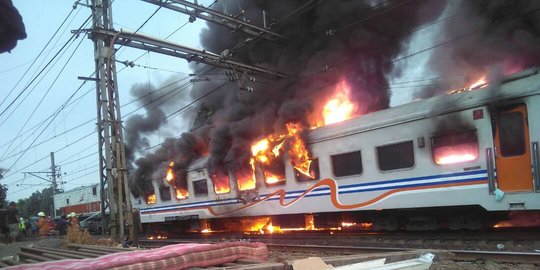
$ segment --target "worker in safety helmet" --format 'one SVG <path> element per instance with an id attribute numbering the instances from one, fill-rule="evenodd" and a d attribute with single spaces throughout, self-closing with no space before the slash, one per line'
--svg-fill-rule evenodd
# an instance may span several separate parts
<path id="1" fill-rule="evenodd" d="M 26 230 L 26 223 L 24 219 L 25 218 L 20 217 L 19 220 L 19 225 L 18 223 L 19 228 L 19 231 L 23 234 L 24 234 L 25 237 L 27 237 Z"/>
<path id="2" fill-rule="evenodd" d="M 39 218 L 38 225 L 39 230 L 39 234 L 40 238 L 44 238 L 48 237 L 49 229 L 49 223 L 44 212 L 39 212 L 38 214 Z"/>
<path id="3" fill-rule="evenodd" d="M 79 225 L 79 220 L 75 212 L 71 212 L 68 217 L 69 217 L 69 222 L 70 226 L 74 227 L 78 227 L 77 228 L 81 225 Z"/>

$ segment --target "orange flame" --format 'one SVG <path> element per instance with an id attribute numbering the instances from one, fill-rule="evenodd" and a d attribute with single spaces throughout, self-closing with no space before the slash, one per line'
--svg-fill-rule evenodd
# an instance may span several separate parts
<path id="1" fill-rule="evenodd" d="M 449 147 L 440 147 L 433 149 L 434 160 L 436 164 L 441 165 L 453 164 L 463 162 L 476 160 L 478 156 L 478 152 L 477 148 L 475 144 L 469 144 L 465 143 L 465 144 L 456 145 Z"/>
<path id="2" fill-rule="evenodd" d="M 290 162 L 294 169 L 303 174 L 311 178 L 316 177 L 310 174 L 310 166 L 311 164 L 310 155 L 305 144 L 300 135 L 303 127 L 298 123 L 286 123 L 287 134 L 275 135 L 271 135 L 252 144 L 251 149 L 252 156 L 250 159 L 250 166 L 252 170 L 252 176 L 239 177 L 239 185 L 240 190 L 245 190 L 243 186 L 245 182 L 251 181 L 254 184 L 249 187 L 255 186 L 257 164 L 261 165 L 264 171 L 265 181 L 268 184 L 275 184 L 284 180 L 285 177 L 283 167 L 278 164 L 272 162 L 281 162 L 280 155 L 282 150 L 288 153 Z M 283 170 L 283 173 L 278 172 Z"/>
<path id="3" fill-rule="evenodd" d="M 291 141 L 291 146 L 288 152 L 290 158 L 290 162 L 295 169 L 299 172 L 311 178 L 314 178 L 314 176 L 310 174 L 310 168 L 311 162 L 309 152 L 306 147 L 303 140 L 301 138 L 299 133 L 303 128 L 298 124 L 288 123 L 286 126 L 288 131 L 288 135 Z"/>
<path id="4" fill-rule="evenodd" d="M 267 172 L 265 175 L 266 176 L 265 178 L 265 182 L 268 184 L 274 184 L 279 182 L 283 179 L 279 179 L 281 178 L 277 176 Z"/>
<path id="5" fill-rule="evenodd" d="M 327 125 L 340 122 L 348 119 L 352 117 L 356 109 L 356 107 L 354 103 L 350 101 L 350 97 L 349 97 L 351 89 L 350 88 L 346 81 L 341 81 L 336 88 L 336 92 L 332 98 L 325 104 L 322 114 L 324 119 L 324 125 Z"/>
<path id="6" fill-rule="evenodd" d="M 287 134 L 276 134 L 270 135 L 255 142 L 251 146 L 251 157 L 249 161 L 251 171 L 239 169 L 235 173 L 238 189 L 242 191 L 256 188 L 256 170 L 262 168 L 266 183 L 271 184 L 284 180 L 284 174 L 281 178 L 279 172 L 284 166 L 274 166 L 282 159 L 277 159 L 283 152 L 287 152 L 291 164 L 296 171 L 295 175 L 301 174 L 313 179 L 317 177 L 315 172 L 310 172 L 311 162 L 310 154 L 300 134 L 303 128 L 300 123 L 286 123 Z M 358 106 L 350 100 L 351 88 L 347 82 L 343 80 L 335 86 L 334 93 L 326 103 L 321 111 L 314 114 L 315 119 L 311 119 L 314 125 L 309 128 L 314 128 L 318 126 L 341 122 L 355 116 L 358 110 Z"/>
<path id="7" fill-rule="evenodd" d="M 171 161 L 171 162 L 168 169 L 167 168 L 166 178 L 165 178 L 167 182 L 171 183 L 171 182 L 174 178 L 173 168 L 172 167 L 174 166 L 174 162 Z"/>
<path id="8" fill-rule="evenodd" d="M 450 94 L 455 94 L 478 89 L 486 87 L 488 84 L 487 79 L 486 81 L 486 76 L 482 76 L 481 78 L 470 85 L 470 86 L 458 89 L 451 90 L 446 93 Z"/>
<path id="9" fill-rule="evenodd" d="M 267 163 L 270 159 L 268 155 L 267 151 L 269 147 L 269 140 L 267 139 L 263 139 L 259 141 L 252 145 L 251 149 L 252 155 L 256 160 L 257 161 L 263 163 Z"/>
<path id="10" fill-rule="evenodd" d="M 509 215 L 509 219 L 500 221 L 492 227 L 495 228 L 506 228 L 525 227 L 538 228 L 540 225 L 540 212 L 536 211 L 531 212 L 529 211 L 511 211 Z"/>
<path id="11" fill-rule="evenodd" d="M 147 198 L 147 204 L 155 204 L 156 202 L 156 195 L 154 194 L 150 195 Z"/>
<path id="12" fill-rule="evenodd" d="M 254 175 L 255 169 L 255 164 L 253 158 L 252 158 L 250 162 L 251 167 L 253 172 L 251 174 L 246 170 L 240 170 L 236 172 L 237 181 L 238 189 L 242 191 L 255 189 L 256 185 L 255 180 L 255 173 Z"/>
<path id="13" fill-rule="evenodd" d="M 469 86 L 468 88 L 471 90 L 479 88 L 482 88 L 486 86 L 487 85 L 486 76 L 484 76 Z"/>
<path id="14" fill-rule="evenodd" d="M 184 199 L 188 198 L 189 195 L 187 190 L 179 188 L 177 188 L 175 189 L 176 193 L 176 198 L 180 200 L 180 199 Z"/>
<path id="15" fill-rule="evenodd" d="M 224 173 L 215 173 L 211 176 L 214 186 L 214 190 L 216 194 L 222 194 L 229 193 L 230 191 L 230 183 L 228 175 Z"/>

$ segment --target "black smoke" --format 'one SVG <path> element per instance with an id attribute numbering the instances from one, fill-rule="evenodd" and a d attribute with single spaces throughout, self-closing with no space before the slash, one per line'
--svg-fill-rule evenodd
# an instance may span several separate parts
<path id="1" fill-rule="evenodd" d="M 204 98 L 204 107 L 211 110 L 211 114 L 206 114 L 208 119 L 201 129 L 191 134 L 208 146 L 209 164 L 211 171 L 226 170 L 241 172 L 249 169 L 250 145 L 260 137 L 275 133 L 281 133 L 288 122 L 302 123 L 307 128 L 310 117 L 334 91 L 337 84 L 345 82 L 351 87 L 352 97 L 359 106 L 358 115 L 387 108 L 390 100 L 389 86 L 386 76 L 393 68 L 392 60 L 402 52 L 411 37 L 407 33 L 438 18 L 447 2 L 435 0 L 387 1 L 362 1 L 354 0 L 332 1 L 318 1 L 308 9 L 284 22 L 279 21 L 289 13 L 302 5 L 307 1 L 275 0 L 271 1 L 240 1 L 240 8 L 246 12 L 238 17 L 262 26 L 262 10 L 270 14 L 269 25 L 273 20 L 272 30 L 287 37 L 287 40 L 270 41 L 262 38 L 257 39 L 238 49 L 236 45 L 250 37 L 240 31 L 233 32 L 221 26 L 210 24 L 200 34 L 202 46 L 207 50 L 219 54 L 226 49 L 231 50 L 233 59 L 284 73 L 289 77 L 280 79 L 258 74 L 237 73 L 237 78 L 255 77 L 255 83 L 246 79 L 242 88 L 253 87 L 253 93 L 241 90 L 237 82 L 227 84 L 217 91 Z M 173 147 L 165 150 L 163 145 L 159 150 L 140 159 L 136 163 L 139 167 L 132 176 L 142 190 L 147 189 L 145 181 L 166 168 L 165 162 L 179 158 L 190 161 L 203 151 L 184 150 L 173 153 L 177 149 Z M 197 100 L 220 84 L 214 82 L 199 84 L 191 90 L 193 100 Z M 178 175 L 185 175 L 185 168 L 190 162 L 182 162 L 174 165 Z M 227 8 L 229 14 L 236 15 L 241 12 L 236 4 Z M 218 4 L 212 7 L 221 11 L 223 7 Z"/>
<path id="2" fill-rule="evenodd" d="M 443 17 L 451 18 L 443 23 L 442 30 L 435 43 L 450 42 L 433 50 L 427 68 L 441 78 L 446 78 L 416 93 L 417 97 L 422 98 L 429 97 L 450 90 L 464 87 L 476 81 L 482 76 L 487 74 L 490 82 L 496 82 L 501 79 L 501 74 L 506 75 L 540 64 L 540 1 L 530 0 L 521 1 L 501 0 L 481 0 L 469 1 L 463 0 L 461 1 L 450 1 Z"/>
<path id="3" fill-rule="evenodd" d="M 137 84 L 132 87 L 131 91 L 131 95 L 135 97 L 137 105 L 145 109 L 146 113 L 145 115 L 136 114 L 128 117 L 124 125 L 126 132 L 125 141 L 126 155 L 128 168 L 133 168 L 134 153 L 143 151 L 150 146 L 150 141 L 143 135 L 149 135 L 158 130 L 163 124 L 167 123 L 166 115 L 161 108 L 155 106 L 154 102 L 157 97 L 156 90 L 151 84 L 145 84 Z"/>

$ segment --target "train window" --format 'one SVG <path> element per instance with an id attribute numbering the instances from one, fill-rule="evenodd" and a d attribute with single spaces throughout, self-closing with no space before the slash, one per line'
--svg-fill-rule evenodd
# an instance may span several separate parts
<path id="1" fill-rule="evenodd" d="M 525 140 L 523 122 L 523 115 L 519 112 L 513 112 L 500 115 L 498 123 L 500 144 L 500 151 L 501 155 L 505 157 L 522 155 L 525 154 L 526 149 L 525 146 Z"/>
<path id="2" fill-rule="evenodd" d="M 253 176 L 251 169 L 240 168 L 236 170 L 234 170 L 234 176 L 236 179 L 236 183 L 239 191 L 251 190 L 256 188 L 256 182 Z"/>
<path id="3" fill-rule="evenodd" d="M 479 154 L 477 136 L 475 131 L 466 132 L 439 136 L 431 138 L 432 152 L 432 156 L 435 163 L 439 165 L 445 165 L 466 162 L 476 160 Z"/>
<path id="4" fill-rule="evenodd" d="M 159 188 L 160 197 L 161 201 L 167 201 L 171 200 L 171 194 L 170 187 L 168 186 L 164 186 Z"/>
<path id="5" fill-rule="evenodd" d="M 193 185 L 195 196 L 207 196 L 208 194 L 208 189 L 207 182 L 204 178 L 203 180 L 193 181 Z"/>
<path id="6" fill-rule="evenodd" d="M 303 173 L 296 169 L 294 169 L 295 177 L 297 181 L 303 182 L 307 181 L 318 180 L 320 176 L 319 167 L 319 163 L 318 159 L 312 159 L 309 168 L 309 176 L 304 173 Z"/>
<path id="7" fill-rule="evenodd" d="M 277 159 L 267 164 L 261 164 L 259 165 L 263 172 L 265 184 L 270 186 L 277 185 L 285 184 L 286 175 L 285 174 L 285 163 L 281 159 Z"/>
<path id="8" fill-rule="evenodd" d="M 404 142 L 398 143 L 376 147 L 378 160 L 378 166 L 381 171 L 387 171 L 399 169 L 409 168 L 413 167 L 415 162 L 414 157 L 414 152 L 413 141 Z"/>
<path id="9" fill-rule="evenodd" d="M 215 170 L 211 175 L 211 179 L 213 184 L 215 194 L 222 194 L 229 193 L 231 189 L 230 185 L 230 181 L 229 177 L 227 173 L 219 170 Z"/>
<path id="10" fill-rule="evenodd" d="M 333 172 L 336 177 L 340 177 L 345 176 L 361 174 L 363 170 L 362 165 L 362 160 L 360 151 L 353 152 L 335 155 L 331 156 L 332 162 Z"/>
<path id="11" fill-rule="evenodd" d="M 155 204 L 156 202 L 156 195 L 154 194 L 150 194 L 152 195 L 148 195 L 148 197 L 146 199 L 147 204 Z"/>

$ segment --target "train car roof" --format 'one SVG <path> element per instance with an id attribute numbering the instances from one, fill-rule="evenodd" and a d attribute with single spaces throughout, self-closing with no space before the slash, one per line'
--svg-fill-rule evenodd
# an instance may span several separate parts
<path id="1" fill-rule="evenodd" d="M 310 130 L 309 141 L 313 142 L 330 137 L 341 136 L 376 129 L 401 123 L 420 119 L 432 116 L 440 115 L 475 107 L 485 105 L 495 101 L 505 100 L 509 100 L 520 97 L 534 95 L 540 93 L 540 76 L 538 68 L 534 68 L 503 78 L 499 84 L 491 84 L 484 88 L 455 94 L 449 94 L 436 96 L 423 100 L 413 102 L 383 110 L 374 112 L 331 125 L 320 127 L 311 131 Z"/>

